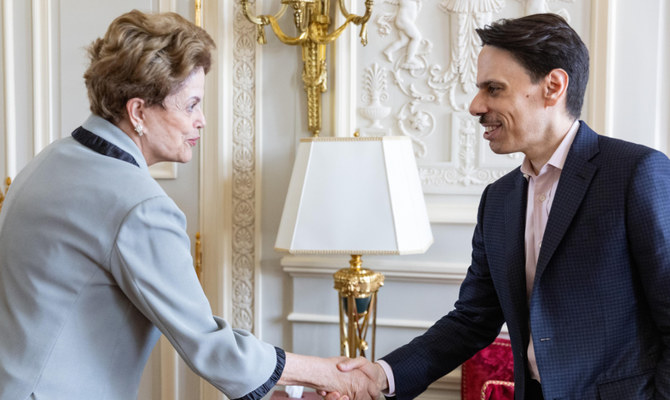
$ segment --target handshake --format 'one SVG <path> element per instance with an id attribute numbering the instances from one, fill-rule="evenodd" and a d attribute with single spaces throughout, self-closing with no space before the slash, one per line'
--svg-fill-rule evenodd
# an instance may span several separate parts
<path id="1" fill-rule="evenodd" d="M 380 395 L 382 390 L 386 390 L 388 386 L 386 374 L 380 365 L 361 357 L 353 359 L 345 357 L 322 358 L 295 354 L 286 352 L 286 367 L 277 383 L 283 385 L 300 385 L 315 388 L 320 395 L 324 396 L 326 400 L 376 400 Z"/>

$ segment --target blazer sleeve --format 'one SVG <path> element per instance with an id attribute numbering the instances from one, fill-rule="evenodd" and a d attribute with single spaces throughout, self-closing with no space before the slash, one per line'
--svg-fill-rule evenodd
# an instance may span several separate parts
<path id="1" fill-rule="evenodd" d="M 188 366 L 232 399 L 245 399 L 252 400 L 261 398 L 276 384 L 282 372 L 284 364 L 283 351 L 259 340 L 246 331 L 233 329 L 226 321 L 213 315 L 208 301 L 203 292 L 194 270 L 190 250 L 190 242 L 185 231 L 185 216 L 168 196 L 159 196 L 147 200 L 134 207 L 125 218 L 119 229 L 110 257 L 111 272 L 125 294 L 132 302 L 169 340 Z"/>
<path id="2" fill-rule="evenodd" d="M 499 333 L 504 321 L 502 311 L 488 266 L 483 237 L 483 212 L 487 189 L 482 196 L 477 223 L 472 242 L 473 248 L 471 265 L 461 286 L 459 296 L 454 309 L 439 320 L 423 334 L 415 338 L 409 343 L 400 347 L 382 358 L 392 368 L 395 384 L 395 395 L 398 400 L 413 399 L 426 390 L 430 384 L 460 365 L 478 351 L 492 342 Z"/>
<path id="3" fill-rule="evenodd" d="M 656 399 L 670 399 L 670 197 L 670 161 L 664 154 L 655 151 L 650 153 L 637 164 L 627 195 L 627 212 L 628 238 L 631 250 L 631 255 L 643 288 L 644 294 L 652 313 L 652 317 L 661 336 L 661 352 L 655 377 L 656 391 Z"/>

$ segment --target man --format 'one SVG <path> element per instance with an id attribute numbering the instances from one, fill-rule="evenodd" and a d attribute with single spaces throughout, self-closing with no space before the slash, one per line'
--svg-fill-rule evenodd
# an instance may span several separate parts
<path id="1" fill-rule="evenodd" d="M 597 135 L 579 118 L 588 76 L 588 51 L 579 37 L 560 16 L 549 14 L 537 14 L 517 19 L 502 20 L 477 31 L 484 44 L 478 60 L 478 91 L 469 109 L 485 128 L 484 136 L 494 153 L 524 152 L 524 164 L 484 189 L 473 239 L 472 261 L 454 309 L 426 332 L 373 364 L 354 361 L 339 366 L 344 370 L 360 367 L 388 393 L 402 399 L 417 397 L 429 384 L 450 371 L 492 342 L 506 322 L 514 353 L 515 399 L 670 399 L 670 171 L 670 162 L 664 154 L 646 147 Z"/>

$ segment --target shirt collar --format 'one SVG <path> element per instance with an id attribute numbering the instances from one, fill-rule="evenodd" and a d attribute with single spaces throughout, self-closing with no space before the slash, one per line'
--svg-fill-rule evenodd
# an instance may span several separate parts
<path id="1" fill-rule="evenodd" d="M 147 169 L 148 167 L 144 158 L 139 148 L 128 135 L 115 125 L 101 117 L 91 114 L 81 126 L 102 138 L 112 143 L 130 154 L 136 161 L 142 169 Z"/>
<path id="2" fill-rule="evenodd" d="M 573 142 L 580 125 L 579 120 L 575 120 L 557 148 L 548 161 L 541 169 L 540 173 L 546 169 L 547 165 L 551 165 L 557 169 L 562 170 L 570 148 Z M 524 177 L 528 178 L 528 176 L 536 176 L 531 165 L 529 160 L 525 157 L 521 166 L 521 171 L 524 175 Z"/>

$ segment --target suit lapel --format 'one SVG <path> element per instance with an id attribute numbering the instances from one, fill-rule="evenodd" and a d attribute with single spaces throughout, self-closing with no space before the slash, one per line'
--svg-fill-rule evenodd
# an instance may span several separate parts
<path id="1" fill-rule="evenodd" d="M 545 231 L 538 260 L 535 281 L 535 287 L 565 234 L 582 202 L 598 167 L 588 162 L 598 151 L 598 142 L 597 135 L 581 120 L 579 130 L 574 140 L 563 167 Z"/>
<path id="2" fill-rule="evenodd" d="M 510 288 L 511 299 L 515 312 L 519 317 L 519 322 L 525 324 L 527 320 L 527 314 L 525 282 L 525 249 L 524 244 L 528 181 L 519 171 L 517 179 L 514 189 L 508 194 L 505 200 L 505 225 L 506 241 L 505 256 L 507 271 L 507 277 Z M 527 337 L 527 330 L 522 327 L 520 333 L 524 338 Z M 508 326 L 511 330 L 513 326 Z"/>

